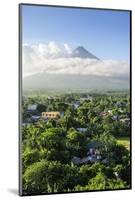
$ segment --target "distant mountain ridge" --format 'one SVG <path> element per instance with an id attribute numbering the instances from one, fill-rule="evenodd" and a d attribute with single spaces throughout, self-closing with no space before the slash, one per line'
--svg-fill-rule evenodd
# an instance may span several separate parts
<path id="1" fill-rule="evenodd" d="M 45 73 L 41 73 L 30 76 L 23 79 L 23 88 L 26 89 L 36 89 L 36 90 L 49 88 L 50 89 L 58 89 L 56 90 L 71 89 L 76 90 L 81 89 L 84 91 L 90 89 L 88 90 L 93 90 L 97 89 L 101 90 L 106 89 L 119 89 L 124 88 L 128 89 L 129 87 L 129 80 L 127 80 L 111 77 L 100 76 L 88 75 L 89 76 L 78 75 L 58 74 L 47 74 L 44 72 Z"/>

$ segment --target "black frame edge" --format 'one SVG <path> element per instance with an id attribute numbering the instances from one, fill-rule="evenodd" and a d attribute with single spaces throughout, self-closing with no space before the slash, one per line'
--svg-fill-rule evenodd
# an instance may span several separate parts
<path id="1" fill-rule="evenodd" d="M 18 18 L 19 26 L 18 25 L 19 29 L 19 38 L 18 36 L 19 40 L 18 42 L 19 44 L 19 49 L 18 47 L 19 52 L 18 54 L 19 60 L 18 58 L 19 68 L 19 77 L 18 75 L 19 81 L 18 80 L 19 84 L 18 90 L 19 88 L 18 94 L 19 98 L 18 98 L 19 103 L 18 107 L 19 107 L 18 111 L 19 109 L 19 138 L 18 136 L 19 140 L 18 142 L 19 148 L 19 173 L 18 171 L 19 177 L 19 181 L 18 186 L 19 184 L 18 191 L 18 195 L 21 196 L 23 195 L 22 190 L 22 156 L 21 158 L 22 150 L 22 140 L 21 123 L 21 112 L 22 96 L 22 4 L 18 4 L 18 12 L 19 12 L 18 16 L 19 20 Z"/>

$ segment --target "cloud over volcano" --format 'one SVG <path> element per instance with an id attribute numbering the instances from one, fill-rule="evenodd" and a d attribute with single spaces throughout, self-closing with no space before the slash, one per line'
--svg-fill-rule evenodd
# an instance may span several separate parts
<path id="1" fill-rule="evenodd" d="M 29 76 L 29 75 L 41 73 L 52 74 L 83 75 L 83 76 L 87 75 L 94 76 L 114 77 L 118 77 L 121 79 L 129 78 L 129 65 L 128 63 L 124 61 L 111 60 L 102 60 L 102 61 L 94 55 L 92 54 L 83 47 L 78 47 L 74 50 L 67 44 L 59 44 L 59 45 L 52 41 L 53 42 L 46 43 L 30 45 L 31 44 L 24 44 L 23 47 L 23 77 Z"/>

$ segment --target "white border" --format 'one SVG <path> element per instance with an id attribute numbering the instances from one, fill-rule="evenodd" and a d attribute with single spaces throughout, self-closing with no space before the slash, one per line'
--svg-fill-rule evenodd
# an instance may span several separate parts
<path id="1" fill-rule="evenodd" d="M 13 0 L 2 0 L 0 6 L 0 54 L 1 52 L 0 61 L 0 109 L 0 128 L 0 199 L 4 200 L 5 199 L 15 200 L 21 198 L 17 195 L 18 183 L 18 3 L 33 3 L 44 4 L 78 6 L 82 7 L 84 6 L 100 8 L 104 8 L 129 9 L 133 10 L 133 25 L 135 24 L 135 7 L 134 0 L 93 0 L 43 0 L 31 0 L 27 1 Z M 45 196 L 23 197 L 30 199 L 43 199 L 43 198 L 60 200 L 65 199 L 89 199 L 89 198 L 99 200 L 114 199 L 116 200 L 121 198 L 122 200 L 133 199 L 135 188 L 135 169 L 134 171 L 135 165 L 135 151 L 134 144 L 135 138 L 134 133 L 135 127 L 134 122 L 133 125 L 133 131 L 132 135 L 133 151 L 132 155 L 133 173 L 133 189 L 126 191 L 99 192 L 85 193 L 71 194 L 51 195 Z M 135 71 L 134 66 L 135 60 L 135 56 L 131 56 L 133 57 L 132 70 L 133 82 L 132 101 L 134 105 L 135 83 L 134 79 Z M 133 26 L 133 34 L 132 40 L 133 44 L 133 50 L 132 55 L 135 55 L 134 44 L 135 26 Z M 132 110 L 134 114 L 135 109 L 133 104 Z M 133 118 L 133 123 L 134 121 L 135 117 L 132 114 Z"/>

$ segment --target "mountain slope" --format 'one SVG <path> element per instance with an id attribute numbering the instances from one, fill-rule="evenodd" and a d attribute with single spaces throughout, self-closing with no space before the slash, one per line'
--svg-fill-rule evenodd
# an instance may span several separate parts
<path id="1" fill-rule="evenodd" d="M 74 49 L 71 55 L 73 57 L 86 58 L 94 59 L 99 60 L 100 60 L 100 59 L 88 51 L 82 46 L 77 47 L 75 50 Z"/>
<path id="2" fill-rule="evenodd" d="M 78 90 L 92 90 L 97 89 L 101 90 L 106 89 L 124 89 L 122 88 L 128 89 L 129 87 L 129 80 L 127 79 L 122 79 L 114 77 L 97 76 L 85 75 L 86 76 L 80 75 L 72 75 L 64 74 L 66 75 L 60 74 L 51 74 L 42 73 L 34 75 L 24 78 L 23 81 L 23 88 L 26 89 L 37 89 L 35 90 L 42 89 L 56 89 L 61 90 L 65 89 Z"/>

